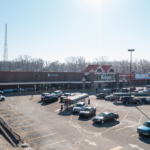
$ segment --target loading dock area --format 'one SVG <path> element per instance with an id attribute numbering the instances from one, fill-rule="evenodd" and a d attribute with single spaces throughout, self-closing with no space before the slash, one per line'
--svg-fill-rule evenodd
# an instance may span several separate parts
<path id="1" fill-rule="evenodd" d="M 126 105 L 120 102 L 114 102 L 106 101 L 103 99 L 96 99 L 94 93 L 89 95 L 90 101 L 90 106 L 96 107 L 96 114 L 103 112 L 115 112 L 119 114 L 119 119 L 116 121 L 109 121 L 102 125 L 100 124 L 94 124 L 92 121 L 92 117 L 88 118 L 79 118 L 77 114 L 73 114 L 71 110 L 63 110 L 61 113 L 60 108 L 61 104 L 59 99 L 57 102 L 49 103 L 44 103 L 41 100 L 40 95 L 33 95 L 33 98 L 31 95 L 21 96 L 7 96 L 5 101 L 0 102 L 0 116 L 4 118 L 7 122 L 13 129 L 17 133 L 21 136 L 22 140 L 31 146 L 30 147 L 36 150 L 48 150 L 53 149 L 60 150 L 134 150 L 139 149 L 148 150 L 150 147 L 150 139 L 145 136 L 139 136 L 137 133 L 137 127 L 141 125 L 146 121 L 150 119 L 150 105 L 144 104 L 139 105 L 135 104 L 130 104 Z M 25 150 L 25 148 L 21 148 L 21 145 L 15 148 L 8 142 L 6 141 L 5 137 L 1 136 L 0 146 L 0 150 Z"/>

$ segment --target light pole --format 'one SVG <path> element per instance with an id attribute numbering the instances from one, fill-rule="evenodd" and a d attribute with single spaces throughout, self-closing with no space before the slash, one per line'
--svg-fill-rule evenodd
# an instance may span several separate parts
<path id="1" fill-rule="evenodd" d="M 130 53 L 130 94 L 131 92 L 131 76 L 132 64 L 132 52 L 136 50 L 132 49 L 128 49 L 128 50 Z"/>

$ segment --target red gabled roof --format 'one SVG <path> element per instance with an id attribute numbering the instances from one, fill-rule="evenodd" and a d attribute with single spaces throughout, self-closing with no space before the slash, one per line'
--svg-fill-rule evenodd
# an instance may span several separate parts
<path id="1" fill-rule="evenodd" d="M 101 67 L 105 72 L 109 72 L 107 71 L 113 66 L 111 65 L 101 65 Z"/>
<path id="2" fill-rule="evenodd" d="M 95 70 L 94 71 L 101 65 L 89 65 L 85 68 L 84 72 L 90 72 L 91 69 Z"/>

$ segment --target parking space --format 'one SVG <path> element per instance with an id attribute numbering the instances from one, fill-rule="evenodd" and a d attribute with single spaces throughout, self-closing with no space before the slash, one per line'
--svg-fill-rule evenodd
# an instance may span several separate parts
<path id="1" fill-rule="evenodd" d="M 132 104 L 126 105 L 119 102 L 114 102 L 106 101 L 103 99 L 96 99 L 95 95 L 90 95 L 90 106 L 96 107 L 96 115 L 97 115 L 103 112 L 111 112 L 119 114 L 119 118 L 115 121 L 108 121 L 103 124 L 98 124 L 93 123 L 92 119 L 94 116 L 87 118 L 79 118 L 78 114 L 73 114 L 71 109 L 67 110 L 60 111 L 60 106 L 63 104 L 58 100 L 57 102 L 49 103 L 45 103 L 40 99 L 40 95 L 29 95 L 25 96 L 21 96 L 7 97 L 5 101 L 0 105 L 0 114 L 8 123 L 22 138 L 28 145 L 34 149 L 41 149 L 45 150 L 56 149 L 73 150 L 77 149 L 82 150 L 86 149 L 95 150 L 128 150 L 137 149 L 148 150 L 150 147 L 150 139 L 145 136 L 140 137 L 137 133 L 137 128 L 150 118 L 150 105 L 140 105 Z M 13 148 L 11 145 L 4 144 L 2 148 L 8 149 Z M 133 145 L 137 145 L 138 147 L 133 148 Z M 17 150 L 21 149 L 21 147 L 18 147 Z"/>

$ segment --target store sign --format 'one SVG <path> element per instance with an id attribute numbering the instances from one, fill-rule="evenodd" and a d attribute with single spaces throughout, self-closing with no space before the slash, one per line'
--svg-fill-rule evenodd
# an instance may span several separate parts
<path id="1" fill-rule="evenodd" d="M 101 77 L 102 80 L 111 80 L 112 79 L 111 76 L 104 74 L 102 74 Z"/>
<path id="2" fill-rule="evenodd" d="M 130 75 L 125 74 L 121 74 L 120 73 L 119 78 L 123 78 L 121 79 L 126 78 L 124 79 L 129 78 L 130 78 Z M 133 74 L 131 74 L 131 78 L 135 78 L 135 75 Z"/>
<path id="3" fill-rule="evenodd" d="M 48 74 L 48 77 L 57 76 L 59 75 L 57 74 Z"/>

